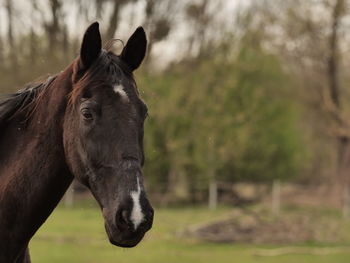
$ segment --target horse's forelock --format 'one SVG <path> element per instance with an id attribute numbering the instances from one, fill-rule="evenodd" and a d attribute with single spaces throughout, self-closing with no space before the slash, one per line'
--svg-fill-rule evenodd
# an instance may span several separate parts
<path id="1" fill-rule="evenodd" d="M 118 84 L 122 80 L 124 76 L 130 80 L 135 83 L 132 72 L 130 70 L 119 58 L 118 56 L 111 52 L 102 51 L 102 52 L 99 58 L 83 75 L 77 82 L 74 86 L 69 96 L 69 105 L 71 106 L 76 105 L 77 100 L 81 97 L 86 87 L 93 89 L 105 84 L 110 85 L 114 85 Z"/>

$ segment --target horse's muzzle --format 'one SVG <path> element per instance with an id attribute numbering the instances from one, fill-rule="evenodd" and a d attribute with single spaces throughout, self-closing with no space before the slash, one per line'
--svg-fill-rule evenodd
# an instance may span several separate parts
<path id="1" fill-rule="evenodd" d="M 122 247 L 133 247 L 137 245 L 142 239 L 147 231 L 151 229 L 153 222 L 153 217 L 154 213 L 153 209 L 150 205 L 146 212 L 144 212 L 144 216 L 141 222 L 136 226 L 132 219 L 131 213 L 127 210 L 122 209 L 118 209 L 115 215 L 114 221 L 105 217 L 105 228 L 110 242 L 114 245 Z"/>

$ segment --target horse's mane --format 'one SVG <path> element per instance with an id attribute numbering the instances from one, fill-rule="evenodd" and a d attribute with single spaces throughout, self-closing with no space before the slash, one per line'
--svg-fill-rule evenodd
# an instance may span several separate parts
<path id="1" fill-rule="evenodd" d="M 79 81 L 77 87 L 71 92 L 69 100 L 72 104 L 81 94 L 84 88 L 84 87 L 98 85 L 102 82 L 117 83 L 117 80 L 125 77 L 129 79 L 136 87 L 136 83 L 134 79 L 131 71 L 127 65 L 123 63 L 119 57 L 112 52 L 103 50 L 97 62 L 93 64 Z M 54 75 L 41 82 L 35 82 L 27 84 L 24 88 L 15 93 L 2 96 L 0 96 L 0 127 L 7 122 L 19 114 L 24 114 L 26 121 L 33 112 L 43 92 L 58 76 Z"/>
<path id="2" fill-rule="evenodd" d="M 36 82 L 27 84 L 24 88 L 12 94 L 4 95 L 0 97 L 0 127 L 6 122 L 13 118 L 18 114 L 23 113 L 28 117 L 32 111 L 35 107 L 35 102 L 45 88 L 50 85 L 57 76 L 58 75 L 53 75 L 55 76 L 51 76 L 42 82 Z"/>

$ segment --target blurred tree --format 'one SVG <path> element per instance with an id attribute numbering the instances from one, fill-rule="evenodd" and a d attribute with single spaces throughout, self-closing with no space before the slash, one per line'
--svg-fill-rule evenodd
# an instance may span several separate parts
<path id="1" fill-rule="evenodd" d="M 197 61 L 195 70 L 192 61 L 183 62 L 173 66 L 171 71 L 158 76 L 142 78 L 140 84 L 148 90 L 146 98 L 152 110 L 147 125 L 148 132 L 145 137 L 148 160 L 146 166 L 147 174 L 152 176 L 152 182 L 168 196 L 165 201 L 176 200 L 178 184 L 182 184 L 185 176 L 187 191 L 186 199 L 196 200 L 199 191 L 207 191 L 209 182 L 221 181 L 232 182 L 244 181 L 259 182 L 270 182 L 276 178 L 283 180 L 296 176 L 302 166 L 301 160 L 305 155 L 302 146 L 302 138 L 295 126 L 297 113 L 285 93 L 279 91 L 288 89 L 287 79 L 277 59 L 267 54 L 254 42 L 250 43 L 248 39 L 244 39 L 237 57 L 220 56 L 222 50 L 218 49 L 215 56 Z M 159 188 L 159 183 L 164 186 Z"/>
<path id="2" fill-rule="evenodd" d="M 223 7 L 223 1 L 216 1 L 202 0 L 198 1 L 189 2 L 185 8 L 185 12 L 188 22 L 191 26 L 189 30 L 192 32 L 189 35 L 188 43 L 187 56 L 210 56 L 210 53 L 215 45 L 214 43 L 217 41 L 215 33 L 222 31 L 224 33 L 224 27 L 215 27 L 216 20 L 215 19 L 218 15 Z M 221 36 L 221 41 L 225 37 Z"/>
<path id="3" fill-rule="evenodd" d="M 328 179 L 335 188 L 334 194 L 342 193 L 346 196 L 346 203 L 350 203 L 349 191 L 350 153 L 349 137 L 350 133 L 350 124 L 346 117 L 349 113 L 349 92 L 345 89 L 344 74 L 343 68 L 346 55 L 344 48 L 347 42 L 346 35 L 347 29 L 346 18 L 348 14 L 348 1 L 344 0 L 298 1 L 267 1 L 263 3 L 257 1 L 253 11 L 260 13 L 255 22 L 258 26 L 269 33 L 270 38 L 266 41 L 284 61 L 284 63 L 295 77 L 300 88 L 299 97 L 303 102 L 306 112 L 305 116 L 309 119 L 309 127 L 314 137 L 319 139 L 311 139 L 312 143 L 321 142 L 321 151 L 314 149 L 314 155 L 320 157 L 313 162 L 318 166 L 316 174 L 320 174 L 324 171 L 328 171 Z M 327 144 L 332 144 L 333 149 L 325 150 Z M 329 160 L 324 163 L 319 159 Z M 339 192 L 339 187 L 344 189 Z M 333 144 L 327 141 L 333 140 Z M 350 208 L 344 210 L 350 212 Z M 334 164 L 330 162 L 333 158 Z"/>
<path id="4" fill-rule="evenodd" d="M 179 10 L 178 1 L 165 0 L 161 1 L 150 0 L 146 2 L 145 9 L 145 23 L 144 23 L 148 36 L 149 41 L 148 48 L 148 54 L 151 54 L 155 44 L 165 39 L 170 34 L 172 27 L 175 23 L 175 16 Z M 146 65 L 150 64 L 151 55 L 146 58 Z"/>

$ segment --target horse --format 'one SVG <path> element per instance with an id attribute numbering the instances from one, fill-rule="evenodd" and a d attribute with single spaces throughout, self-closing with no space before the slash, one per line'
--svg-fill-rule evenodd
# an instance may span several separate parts
<path id="1" fill-rule="evenodd" d="M 139 67 L 145 56 L 147 44 L 146 34 L 142 27 L 138 27 L 130 37 L 119 55 L 103 49 L 98 21 L 86 28 L 81 45 L 79 56 L 61 72 L 41 82 L 27 85 L 24 89 L 4 97 L 0 100 L 0 262 L 30 262 L 28 244 L 35 233 L 53 211 L 72 182 L 74 178 L 87 187 L 98 203 L 104 217 L 105 229 L 110 243 L 122 247 L 132 247 L 137 245 L 152 226 L 154 211 L 145 192 L 142 169 L 144 162 L 143 138 L 144 132 L 144 122 L 147 116 L 147 106 L 140 97 L 132 72 Z"/>

